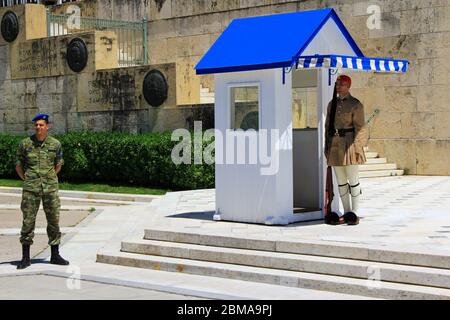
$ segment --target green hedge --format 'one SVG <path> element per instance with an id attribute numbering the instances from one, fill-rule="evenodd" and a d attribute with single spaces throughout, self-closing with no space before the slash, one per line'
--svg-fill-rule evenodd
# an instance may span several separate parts
<path id="1" fill-rule="evenodd" d="M 61 180 L 74 182 L 78 181 L 87 182 L 117 183 L 166 188 L 173 190 L 183 190 L 207 188 L 214 188 L 214 165 L 202 164 L 187 164 L 175 165 L 172 161 L 171 156 L 172 148 L 179 142 L 171 141 L 171 133 L 153 133 L 141 135 L 114 133 L 102 133 L 82 132 L 55 136 L 62 144 L 65 164 L 60 174 Z M 15 177 L 15 152 L 22 137 L 0 134 L 0 177 Z M 204 142 L 204 147 L 210 142 Z"/>

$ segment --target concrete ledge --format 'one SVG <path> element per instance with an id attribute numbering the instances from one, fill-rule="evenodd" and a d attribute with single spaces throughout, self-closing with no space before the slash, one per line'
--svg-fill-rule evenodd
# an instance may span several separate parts
<path id="1" fill-rule="evenodd" d="M 79 199 L 98 200 L 112 200 L 117 201 L 140 202 L 150 202 L 155 199 L 162 197 L 157 195 L 142 195 L 128 194 L 112 193 L 90 192 L 77 191 L 65 190 L 59 190 L 60 197 L 75 198 Z M 0 193 L 22 194 L 22 188 L 4 187 L 0 187 Z"/>

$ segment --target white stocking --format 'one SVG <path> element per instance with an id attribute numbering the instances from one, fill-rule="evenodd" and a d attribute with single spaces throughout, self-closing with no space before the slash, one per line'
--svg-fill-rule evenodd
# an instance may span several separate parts
<path id="1" fill-rule="evenodd" d="M 350 186 L 351 195 L 352 203 L 352 211 L 356 214 L 358 215 L 359 208 L 359 204 L 360 196 L 362 193 L 359 181 L 358 169 L 358 165 L 351 165 L 344 167 L 346 168 L 347 176 Z"/>
<path id="2" fill-rule="evenodd" d="M 339 187 L 339 192 L 342 203 L 344 209 L 344 213 L 351 211 L 350 194 L 350 189 L 347 178 L 347 173 L 345 168 L 347 168 L 344 166 L 334 166 L 335 173 Z"/>

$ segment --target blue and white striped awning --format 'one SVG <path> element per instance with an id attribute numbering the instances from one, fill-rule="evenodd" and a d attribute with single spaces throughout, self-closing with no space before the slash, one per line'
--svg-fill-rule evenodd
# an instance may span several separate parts
<path id="1" fill-rule="evenodd" d="M 331 55 L 317 55 L 315 56 L 304 56 L 299 58 L 296 63 L 296 68 L 318 68 L 322 67 L 337 68 L 344 68 L 365 71 L 388 72 L 398 72 L 403 73 L 407 71 L 407 67 L 409 63 L 407 60 L 398 60 L 386 58 L 381 58 L 359 57 L 353 56 Z"/>

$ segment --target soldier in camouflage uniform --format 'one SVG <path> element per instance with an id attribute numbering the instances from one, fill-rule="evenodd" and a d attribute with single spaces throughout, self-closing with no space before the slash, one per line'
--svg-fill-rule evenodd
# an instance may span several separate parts
<path id="1" fill-rule="evenodd" d="M 41 114 L 33 118 L 36 133 L 30 137 L 22 140 L 17 151 L 17 156 L 16 171 L 23 181 L 23 190 L 21 208 L 23 215 L 23 222 L 21 233 L 20 241 L 22 245 L 22 259 L 18 266 L 18 269 L 23 269 L 30 266 L 30 246 L 33 242 L 36 217 L 42 199 L 44 209 L 47 221 L 47 232 L 51 249 L 51 264 L 66 265 L 70 264 L 59 255 L 59 247 L 61 235 L 59 223 L 60 200 L 58 194 L 58 179 L 57 175 L 61 169 L 63 162 L 61 143 L 53 137 L 47 135 L 49 118 L 48 114 Z"/>

